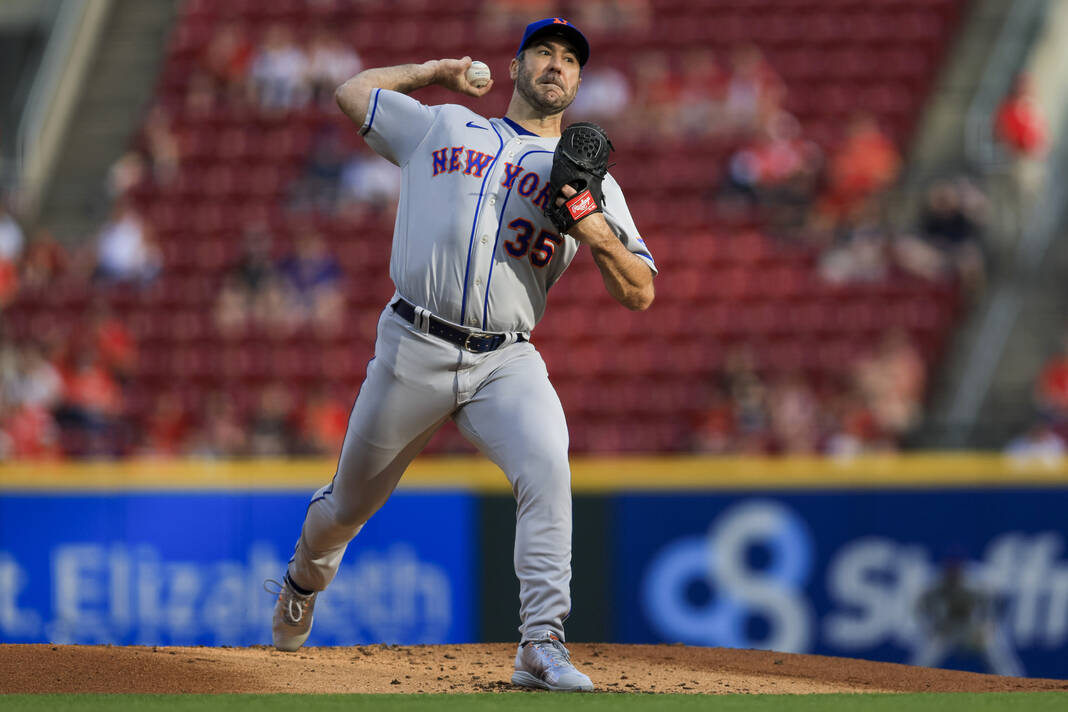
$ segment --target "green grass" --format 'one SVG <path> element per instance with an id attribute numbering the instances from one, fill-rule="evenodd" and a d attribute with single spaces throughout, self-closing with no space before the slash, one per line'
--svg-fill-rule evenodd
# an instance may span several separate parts
<path id="1" fill-rule="evenodd" d="M 877 695 L 873 694 L 707 696 L 703 695 L 573 694 L 380 695 L 0 695 L 0 710 L 95 712 L 129 710 L 139 712 L 202 712 L 220 710 L 231 712 L 287 712 L 449 710 L 461 712 L 513 711 L 561 709 L 598 712 L 620 710 L 686 712 L 690 710 L 711 710 L 715 712 L 841 712 L 857 710 L 864 712 L 898 711 L 915 712 L 991 712 L 1005 710 L 1025 712 L 1068 712 L 1068 693 L 1042 692 L 1038 693 L 936 694 Z"/>

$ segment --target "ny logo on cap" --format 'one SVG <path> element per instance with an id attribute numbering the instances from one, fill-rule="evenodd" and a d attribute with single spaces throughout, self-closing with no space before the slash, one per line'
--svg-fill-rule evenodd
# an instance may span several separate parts
<path id="1" fill-rule="evenodd" d="M 553 19 L 553 24 L 562 24 L 567 25 L 569 24 L 567 20 L 562 18 L 557 17 Z"/>

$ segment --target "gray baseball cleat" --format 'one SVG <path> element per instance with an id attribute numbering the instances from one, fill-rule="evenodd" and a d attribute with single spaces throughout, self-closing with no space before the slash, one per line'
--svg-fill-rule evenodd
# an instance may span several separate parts
<path id="1" fill-rule="evenodd" d="M 317 592 L 305 595 L 298 592 L 293 588 L 287 573 L 282 583 L 272 580 L 265 582 L 264 589 L 271 593 L 277 593 L 277 599 L 274 611 L 272 624 L 273 644 L 280 651 L 293 652 L 300 648 L 309 636 L 313 619 L 313 611 Z M 275 591 L 267 588 L 267 584 L 272 584 L 279 589 Z"/>
<path id="2" fill-rule="evenodd" d="M 569 652 L 557 636 L 551 633 L 543 633 L 536 638 L 522 643 L 518 648 L 515 663 L 515 671 L 511 679 L 512 683 L 520 686 L 558 691 L 591 691 L 595 688 L 589 677 L 578 671 L 571 662 Z"/>

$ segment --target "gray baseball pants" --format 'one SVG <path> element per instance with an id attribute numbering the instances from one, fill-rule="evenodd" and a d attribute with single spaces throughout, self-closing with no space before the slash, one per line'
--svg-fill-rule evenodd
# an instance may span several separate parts
<path id="1" fill-rule="evenodd" d="M 567 429 L 563 410 L 540 355 L 528 341 L 509 343 L 491 352 L 477 355 L 415 328 L 387 307 L 379 321 L 375 353 L 351 414 L 337 470 L 332 483 L 317 492 L 309 506 L 288 574 L 301 587 L 315 591 L 325 590 L 336 574 L 348 544 L 391 494 L 408 466 L 446 419 L 453 418 L 464 435 L 504 471 L 518 503 L 513 565 L 520 584 L 520 632 L 524 640 L 534 633 L 552 632 L 564 640 L 563 623 L 570 609 L 572 514 Z"/>

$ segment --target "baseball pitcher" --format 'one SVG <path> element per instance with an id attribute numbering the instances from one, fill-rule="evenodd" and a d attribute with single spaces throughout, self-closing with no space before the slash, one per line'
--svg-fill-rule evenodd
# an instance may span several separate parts
<path id="1" fill-rule="evenodd" d="M 552 690 L 592 690 L 592 681 L 570 663 L 563 627 L 570 608 L 572 513 L 567 429 L 562 407 L 530 335 L 545 309 L 547 292 L 583 245 L 590 250 L 609 293 L 626 308 L 643 311 L 653 302 L 655 264 L 633 221 L 620 188 L 607 171 L 611 142 L 595 124 L 575 124 L 562 131 L 562 113 L 575 98 L 591 48 L 583 34 L 563 18 L 547 18 L 528 25 L 508 70 L 515 88 L 505 117 L 489 119 L 458 105 L 426 106 L 408 94 L 433 84 L 479 98 L 494 85 L 468 57 L 365 70 L 339 87 L 335 98 L 372 149 L 402 169 L 402 186 L 392 246 L 390 274 L 397 290 L 379 318 L 375 353 L 353 409 L 334 479 L 312 497 L 295 552 L 281 583 L 273 619 L 273 645 L 286 652 L 298 649 L 310 634 L 315 596 L 333 580 L 348 544 L 391 494 L 409 464 L 446 420 L 453 419 L 463 434 L 505 472 L 518 503 L 514 563 L 520 586 L 520 639 L 513 683 Z"/>

